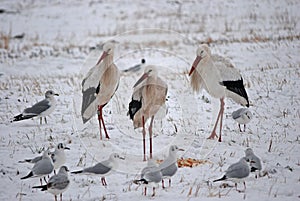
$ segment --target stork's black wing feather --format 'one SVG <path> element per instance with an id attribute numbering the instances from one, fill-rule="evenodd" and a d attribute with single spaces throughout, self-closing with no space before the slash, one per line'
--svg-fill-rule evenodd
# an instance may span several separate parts
<path id="1" fill-rule="evenodd" d="M 132 100 L 129 104 L 129 109 L 128 113 L 130 117 L 130 119 L 132 119 L 133 121 L 134 116 L 138 110 L 142 107 L 142 101 L 132 99 Z"/>
<path id="2" fill-rule="evenodd" d="M 81 112 L 82 118 L 85 111 L 94 100 L 95 102 L 96 97 L 95 94 L 97 90 L 95 87 L 91 87 L 82 92 L 83 94 L 82 99 L 83 97 L 82 103 Z M 87 119 L 83 118 L 83 122 L 85 123 L 90 119 Z"/>
<path id="3" fill-rule="evenodd" d="M 245 106 L 249 107 L 249 102 L 247 93 L 244 87 L 243 81 L 242 77 L 240 80 L 236 80 L 232 81 L 232 80 L 220 82 L 220 84 L 224 86 L 230 91 L 239 95 L 243 97 L 247 100 L 247 105 Z"/>

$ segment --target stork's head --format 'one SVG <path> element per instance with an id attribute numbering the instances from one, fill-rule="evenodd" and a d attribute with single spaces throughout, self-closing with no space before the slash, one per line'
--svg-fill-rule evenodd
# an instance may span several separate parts
<path id="1" fill-rule="evenodd" d="M 144 73 L 139 80 L 135 83 L 134 87 L 138 86 L 141 83 L 146 79 L 151 76 L 157 76 L 157 70 L 155 66 L 151 65 L 147 66 L 146 65 L 144 72 Z"/>
<path id="2" fill-rule="evenodd" d="M 195 69 L 196 69 L 198 65 L 201 60 L 211 56 L 210 48 L 209 48 L 207 44 L 201 44 L 198 48 L 196 52 L 197 55 L 196 58 L 193 63 L 189 73 L 189 76 L 191 76 L 191 75 Z"/>
<path id="3" fill-rule="evenodd" d="M 106 42 L 103 46 L 103 52 L 100 58 L 97 63 L 97 65 L 106 57 L 109 55 L 112 55 L 114 51 L 114 46 L 115 48 L 114 42 L 110 41 Z"/>

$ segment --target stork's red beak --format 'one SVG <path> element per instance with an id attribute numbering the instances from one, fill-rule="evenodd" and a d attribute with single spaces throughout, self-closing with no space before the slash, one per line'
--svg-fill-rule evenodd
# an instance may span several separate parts
<path id="1" fill-rule="evenodd" d="M 136 87 L 138 85 L 144 80 L 149 77 L 149 74 L 148 73 L 144 73 L 141 77 L 135 84 L 133 87 Z"/>
<path id="2" fill-rule="evenodd" d="M 189 73 L 189 76 L 191 76 L 191 75 L 196 68 L 201 59 L 202 59 L 201 56 L 197 56 L 195 60 L 194 61 Z"/>
<path id="3" fill-rule="evenodd" d="M 101 56 L 96 65 L 97 65 L 109 54 L 105 51 L 104 51 Z"/>

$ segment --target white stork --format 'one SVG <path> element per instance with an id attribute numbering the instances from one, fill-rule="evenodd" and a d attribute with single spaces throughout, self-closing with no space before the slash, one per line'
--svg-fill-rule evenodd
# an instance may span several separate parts
<path id="1" fill-rule="evenodd" d="M 82 117 L 83 123 L 85 123 L 91 119 L 95 114 L 98 110 L 98 117 L 100 133 L 100 139 L 102 140 L 101 122 L 103 124 L 103 128 L 105 132 L 106 138 L 109 139 L 106 128 L 104 123 L 102 109 L 109 101 L 113 96 L 119 85 L 120 73 L 117 67 L 113 62 L 113 58 L 114 46 L 113 42 L 106 42 L 103 47 L 103 53 L 96 65 L 92 68 L 91 68 L 82 82 L 82 89 L 83 97 L 81 113 Z"/>
<path id="2" fill-rule="evenodd" d="M 146 152 L 145 137 L 146 133 L 145 126 L 145 122 L 151 117 L 149 128 L 150 152 L 150 160 L 152 157 L 152 128 L 154 117 L 161 107 L 165 107 L 166 96 L 168 88 L 166 83 L 159 77 L 155 66 L 150 65 L 150 66 L 145 67 L 144 73 L 139 80 L 135 83 L 134 87 L 134 91 L 132 96 L 132 100 L 129 104 L 129 110 L 128 115 L 129 113 L 131 119 L 133 120 L 134 128 L 138 128 L 142 127 L 143 129 L 142 134 L 143 132 L 143 146 L 144 162 L 146 159 Z"/>
<path id="3" fill-rule="evenodd" d="M 212 132 L 208 139 L 212 139 L 216 137 L 216 128 L 220 119 L 220 127 L 219 142 L 221 142 L 221 138 L 222 124 L 224 109 L 224 98 L 228 97 L 241 105 L 249 107 L 249 103 L 247 94 L 244 86 L 242 77 L 238 71 L 233 67 L 233 65 L 222 57 L 218 56 L 211 56 L 210 49 L 207 44 L 202 44 L 196 51 L 197 56 L 191 67 L 189 74 L 191 77 L 191 85 L 194 91 L 198 92 L 203 88 L 212 96 L 220 99 L 220 109 L 218 114 L 217 119 Z"/>

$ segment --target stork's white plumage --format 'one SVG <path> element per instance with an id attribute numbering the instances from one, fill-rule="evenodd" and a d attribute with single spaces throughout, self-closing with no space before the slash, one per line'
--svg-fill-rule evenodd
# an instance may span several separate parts
<path id="1" fill-rule="evenodd" d="M 101 122 L 105 132 L 106 138 L 110 139 L 109 138 L 104 122 L 102 112 L 103 107 L 106 105 L 113 96 L 118 87 L 120 77 L 120 73 L 117 67 L 113 62 L 114 44 L 113 42 L 106 42 L 103 47 L 103 53 L 96 65 L 92 68 L 91 68 L 82 82 L 82 89 L 83 97 L 81 113 L 82 117 L 83 123 L 85 123 L 91 119 L 96 113 L 98 110 L 98 117 L 100 133 L 100 139 L 102 139 Z"/>
<path id="2" fill-rule="evenodd" d="M 150 160 L 152 157 L 152 128 L 154 117 L 161 107 L 165 107 L 166 96 L 168 88 L 166 83 L 159 77 L 155 66 L 146 66 L 144 72 L 144 73 L 134 86 L 134 91 L 132 96 L 132 100 L 129 104 L 129 112 L 130 117 L 133 121 L 134 127 L 135 128 L 143 127 L 143 144 L 144 162 L 146 159 L 146 153 L 145 138 L 146 132 L 145 127 L 145 123 L 150 117 L 151 119 L 149 128 L 150 148 Z"/>
<path id="3" fill-rule="evenodd" d="M 212 139 L 216 137 L 216 129 L 220 119 L 220 129 L 219 140 L 221 143 L 221 138 L 222 124 L 224 109 L 224 98 L 228 97 L 241 105 L 249 107 L 248 97 L 243 84 L 243 80 L 240 74 L 233 66 L 230 62 L 219 56 L 212 56 L 210 49 L 207 44 L 202 44 L 197 50 L 197 56 L 193 64 L 189 73 L 189 76 L 191 76 L 191 85 L 194 91 L 200 91 L 203 87 L 212 97 L 220 99 L 220 110 L 215 124 L 211 135 L 207 138 Z"/>

